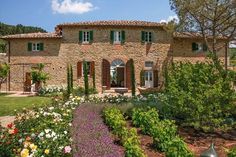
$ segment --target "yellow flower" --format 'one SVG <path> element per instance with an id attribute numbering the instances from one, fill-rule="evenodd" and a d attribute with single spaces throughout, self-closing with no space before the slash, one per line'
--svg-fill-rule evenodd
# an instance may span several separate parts
<path id="1" fill-rule="evenodd" d="M 30 147 L 34 152 L 37 148 L 37 145 L 31 144 L 30 143 Z"/>
<path id="2" fill-rule="evenodd" d="M 29 155 L 29 150 L 27 149 L 23 149 L 20 154 L 21 156 L 22 157 L 28 157 Z"/>
<path id="3" fill-rule="evenodd" d="M 44 153 L 47 154 L 49 154 L 50 150 L 49 149 L 45 149 Z"/>

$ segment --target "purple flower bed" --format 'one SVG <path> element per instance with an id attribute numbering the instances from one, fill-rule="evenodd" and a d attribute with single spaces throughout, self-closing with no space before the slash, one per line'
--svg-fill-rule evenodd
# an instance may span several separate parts
<path id="1" fill-rule="evenodd" d="M 107 127 L 104 123 L 102 118 L 101 115 L 102 106 L 90 104 L 81 104 L 75 112 L 74 114 L 73 127 L 73 137 L 74 147 L 76 151 L 74 151 L 74 156 L 77 157 L 123 157 L 124 155 L 124 149 L 120 146 L 114 144 L 114 140 L 112 139 L 112 135 L 109 131 Z"/>

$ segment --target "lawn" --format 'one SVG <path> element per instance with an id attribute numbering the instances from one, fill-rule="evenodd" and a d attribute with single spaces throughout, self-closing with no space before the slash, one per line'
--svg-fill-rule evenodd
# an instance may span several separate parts
<path id="1" fill-rule="evenodd" d="M 36 106 L 42 106 L 50 103 L 51 102 L 51 98 L 45 97 L 5 97 L 4 94 L 0 94 L 0 116 L 13 115 L 14 115 L 15 111 L 13 110 L 22 111 L 24 107 L 25 108 L 32 108 Z"/>

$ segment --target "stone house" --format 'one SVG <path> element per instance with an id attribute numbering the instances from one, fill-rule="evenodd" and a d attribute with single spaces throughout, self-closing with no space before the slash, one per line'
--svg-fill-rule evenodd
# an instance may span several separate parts
<path id="1" fill-rule="evenodd" d="M 191 33 L 178 33 L 170 34 L 165 28 L 165 24 L 153 22 L 137 21 L 96 21 L 94 22 L 66 23 L 57 25 L 54 33 L 36 33 L 9 35 L 1 38 L 8 42 L 7 59 L 10 64 L 10 72 L 7 85 L 7 90 L 15 91 L 30 90 L 31 83 L 30 72 L 33 67 L 38 63 L 45 63 L 45 72 L 49 73 L 50 78 L 47 82 L 47 85 L 62 85 L 66 84 L 67 68 L 68 63 L 72 65 L 74 74 L 73 82 L 79 86 L 83 86 L 83 70 L 82 63 L 84 59 L 86 61 L 89 68 L 89 80 L 92 85 L 92 76 L 95 74 L 96 89 L 100 92 L 103 90 L 111 90 L 122 87 L 130 89 L 131 85 L 130 72 L 130 59 L 134 59 L 135 75 L 137 87 L 144 86 L 148 88 L 157 87 L 163 82 L 162 73 L 163 64 L 169 60 L 187 60 L 195 62 L 205 60 L 207 48 L 203 43 L 199 36 Z M 227 49 L 221 49 L 218 54 L 223 61 L 227 63 Z"/>

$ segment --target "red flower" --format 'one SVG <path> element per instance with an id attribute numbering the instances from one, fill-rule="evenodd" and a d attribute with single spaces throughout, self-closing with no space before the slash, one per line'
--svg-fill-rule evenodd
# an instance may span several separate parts
<path id="1" fill-rule="evenodd" d="M 7 125 L 8 128 L 12 128 L 13 127 L 13 123 L 11 123 Z"/>
<path id="2" fill-rule="evenodd" d="M 17 134 L 19 131 L 16 127 L 13 132 L 13 134 Z"/>

